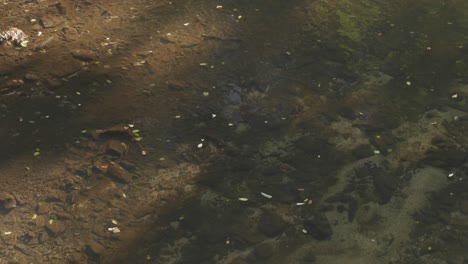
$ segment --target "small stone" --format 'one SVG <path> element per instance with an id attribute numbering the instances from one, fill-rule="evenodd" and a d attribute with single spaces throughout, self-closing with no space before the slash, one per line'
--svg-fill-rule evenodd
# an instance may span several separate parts
<path id="1" fill-rule="evenodd" d="M 27 81 L 34 82 L 40 80 L 40 79 L 39 75 L 37 75 L 33 73 L 27 73 L 24 77 L 25 80 Z"/>
<path id="2" fill-rule="evenodd" d="M 15 197 L 11 194 L 6 192 L 0 192 L 0 210 L 4 209 L 5 210 L 10 210 L 16 207 L 16 201 Z"/>
<path id="3" fill-rule="evenodd" d="M 96 55 L 92 51 L 88 50 L 75 50 L 71 52 L 72 56 L 76 59 L 87 62 L 87 61 L 91 61 L 96 59 Z"/>
<path id="4" fill-rule="evenodd" d="M 135 169 L 136 168 L 136 164 L 134 164 L 134 163 L 127 160 L 121 160 L 119 163 L 122 167 L 128 170 L 130 170 L 130 171 Z"/>
<path id="5" fill-rule="evenodd" d="M 62 221 L 59 221 L 55 220 L 57 221 L 50 222 L 45 225 L 46 230 L 49 234 L 51 237 L 55 237 L 65 231 L 65 226 Z"/>
<path id="6" fill-rule="evenodd" d="M 314 238 L 318 240 L 326 240 L 330 238 L 332 234 L 332 230 L 330 225 L 326 217 L 320 213 L 316 213 L 316 214 L 305 221 L 304 221 L 303 225 L 305 230 L 307 230 L 307 234 Z"/>
<path id="7" fill-rule="evenodd" d="M 124 156 L 127 152 L 129 147 L 128 144 L 125 143 L 117 140 L 112 139 L 107 141 L 106 141 L 105 145 L 104 143 L 105 152 L 112 155 L 120 157 Z"/>
<path id="8" fill-rule="evenodd" d="M 272 212 L 268 211 L 264 211 L 259 221 L 258 226 L 259 231 L 265 235 L 269 237 L 273 237 L 280 234 L 284 230 L 286 226 L 286 222 L 278 215 Z"/>
<path id="9" fill-rule="evenodd" d="M 109 174 L 111 176 L 115 178 L 119 181 L 126 184 L 131 182 L 132 180 L 132 176 L 123 168 L 117 164 L 112 162 L 109 166 L 107 171 Z"/>

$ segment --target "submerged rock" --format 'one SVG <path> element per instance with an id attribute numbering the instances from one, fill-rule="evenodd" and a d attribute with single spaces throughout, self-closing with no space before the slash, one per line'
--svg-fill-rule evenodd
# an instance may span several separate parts
<path id="1" fill-rule="evenodd" d="M 264 211 L 260 218 L 258 225 L 258 228 L 260 232 L 269 237 L 273 237 L 282 233 L 286 226 L 286 222 L 277 214 L 273 212 L 269 211 Z"/>
<path id="2" fill-rule="evenodd" d="M 10 210 L 16 207 L 16 201 L 15 197 L 11 194 L 6 192 L 0 192 L 0 211 L 3 210 Z"/>
<path id="3" fill-rule="evenodd" d="M 128 172 L 118 164 L 112 162 L 109 166 L 107 171 L 109 175 L 113 177 L 119 181 L 126 184 L 131 182 L 132 181 L 132 177 L 129 172 Z"/>

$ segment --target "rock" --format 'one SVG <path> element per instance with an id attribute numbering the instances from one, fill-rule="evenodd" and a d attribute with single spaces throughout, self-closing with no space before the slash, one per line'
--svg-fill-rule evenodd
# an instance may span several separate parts
<path id="1" fill-rule="evenodd" d="M 314 212 L 309 212 L 309 215 L 305 220 L 303 224 L 305 230 L 306 230 L 309 235 L 318 240 L 326 240 L 330 238 L 332 234 L 332 231 L 331 226 L 328 221 L 328 220 L 325 215 L 319 212 L 312 211 Z"/>
<path id="2" fill-rule="evenodd" d="M 55 237 L 65 231 L 65 226 L 63 222 L 62 221 L 54 220 L 52 223 L 52 225 L 49 221 L 45 226 L 45 228 L 48 233 L 51 237 Z"/>
<path id="3" fill-rule="evenodd" d="M 273 212 L 268 211 L 264 211 L 261 216 L 258 224 L 258 228 L 260 232 L 269 237 L 273 237 L 282 233 L 286 226 L 286 223 L 280 216 Z"/>
<path id="4" fill-rule="evenodd" d="M 94 52 L 90 50 L 75 50 L 71 52 L 71 53 L 74 58 L 82 61 L 86 61 L 86 62 L 94 60 L 97 58 Z"/>
<path id="5" fill-rule="evenodd" d="M 135 169 L 136 168 L 136 164 L 134 164 L 134 163 L 127 160 L 121 160 L 119 163 L 122 167 L 128 170 L 130 170 L 130 171 Z"/>
<path id="6" fill-rule="evenodd" d="M 53 28 L 63 24 L 65 21 L 65 20 L 59 17 L 51 16 L 47 16 L 49 17 L 44 17 L 40 19 L 39 20 L 39 25 L 44 28 Z"/>
<path id="7" fill-rule="evenodd" d="M 168 35 L 160 37 L 160 42 L 164 44 L 175 43 L 177 42 L 177 40 L 174 36 L 170 35 Z"/>
<path id="8" fill-rule="evenodd" d="M 126 184 L 131 182 L 132 180 L 132 176 L 123 168 L 119 165 L 113 162 L 111 162 L 108 168 L 107 173 L 114 178 L 121 182 Z"/>
<path id="9" fill-rule="evenodd" d="M 129 148 L 128 144 L 125 143 L 117 140 L 111 139 L 107 141 L 104 143 L 105 152 L 115 156 L 121 157 L 125 155 L 127 152 Z"/>
<path id="10" fill-rule="evenodd" d="M 118 125 L 105 129 L 100 129 L 88 132 L 91 137 L 96 140 L 108 137 L 120 137 L 130 139 L 134 137 L 134 135 L 132 131 L 125 125 Z"/>
<path id="11" fill-rule="evenodd" d="M 32 73 L 28 73 L 24 76 L 24 80 L 26 81 L 33 82 L 38 81 L 40 80 L 40 76 L 36 74 Z"/>
<path id="12" fill-rule="evenodd" d="M 10 210 L 16 207 L 16 201 L 15 197 L 11 194 L 6 192 L 0 192 L 0 211 L 3 210 Z"/>

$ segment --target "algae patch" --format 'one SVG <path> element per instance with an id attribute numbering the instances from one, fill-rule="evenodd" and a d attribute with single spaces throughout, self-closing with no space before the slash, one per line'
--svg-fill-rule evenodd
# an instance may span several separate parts
<path id="1" fill-rule="evenodd" d="M 381 15 L 380 7 L 376 4 L 369 1 L 354 1 L 354 2 L 346 0 L 347 1 L 341 1 L 340 8 L 338 8 L 336 12 L 337 20 L 339 24 L 339 28 L 337 30 L 338 34 L 346 38 L 355 42 L 358 42 L 365 38 L 368 31 L 370 27 L 379 22 Z"/>

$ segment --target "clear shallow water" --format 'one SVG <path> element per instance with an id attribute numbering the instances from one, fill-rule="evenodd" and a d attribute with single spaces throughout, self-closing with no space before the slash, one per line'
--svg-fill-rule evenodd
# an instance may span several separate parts
<path id="1" fill-rule="evenodd" d="M 37 199 L 25 198 L 24 206 L 5 213 L 5 217 L 19 217 L 36 213 L 42 222 L 27 229 L 27 223 L 20 223 L 15 231 L 29 234 L 32 242 L 20 242 L 46 259 L 44 252 L 54 250 L 56 264 L 74 260 L 78 263 L 444 263 L 466 263 L 468 210 L 466 180 L 467 166 L 466 39 L 468 5 L 461 1 L 327 1 L 191 2 L 176 2 L 172 5 L 137 2 L 134 17 L 118 9 L 107 9 L 122 16 L 121 27 L 103 26 L 110 39 L 98 38 L 86 47 L 100 55 L 77 76 L 71 77 L 46 99 L 6 101 L 6 127 L 27 135 L 21 141 L 10 141 L 5 150 L 13 162 L 23 162 L 20 154 L 41 147 L 41 160 L 25 161 L 32 170 L 25 182 L 52 178 Z M 33 126 L 14 125 L 19 116 L 33 116 L 36 111 L 57 113 L 53 123 L 39 122 Z M 3 257 L 17 261 L 29 258 L 6 250 Z M 112 161 L 123 167 L 128 175 L 108 171 Z M 8 189 L 30 198 L 31 190 L 15 186 Z M 107 228 L 116 224 L 123 232 L 111 234 Z M 50 219 L 63 224 L 63 228 L 50 228 Z M 58 94 L 70 97 L 53 104 Z M 129 124 L 136 126 L 124 132 L 121 127 Z M 110 126 L 124 124 L 117 129 Z"/>

